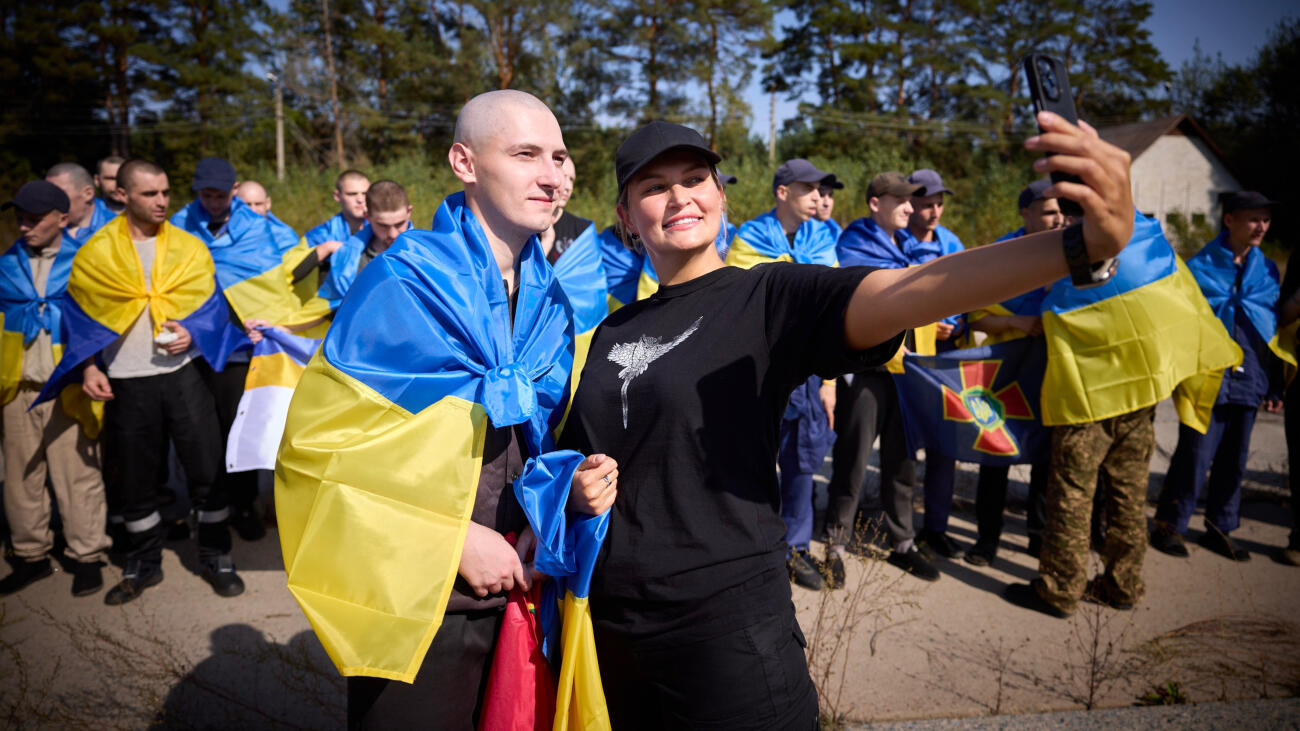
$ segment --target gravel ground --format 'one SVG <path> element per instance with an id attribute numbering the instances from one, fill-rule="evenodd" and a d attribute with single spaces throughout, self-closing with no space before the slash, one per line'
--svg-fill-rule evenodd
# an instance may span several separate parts
<path id="1" fill-rule="evenodd" d="M 1205 704 L 1106 709 L 1089 712 L 1077 711 L 1011 716 L 990 716 L 961 719 L 948 719 L 854 726 L 852 731 L 936 731 L 954 729 L 965 731 L 980 731 L 994 729 L 1178 729 L 1182 731 L 1216 731 L 1220 729 L 1265 729 L 1269 730 L 1300 729 L 1300 699 L 1289 698 Z"/>

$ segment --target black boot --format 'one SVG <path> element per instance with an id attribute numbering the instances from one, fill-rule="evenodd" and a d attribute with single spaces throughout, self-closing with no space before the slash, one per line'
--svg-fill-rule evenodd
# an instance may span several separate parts
<path id="1" fill-rule="evenodd" d="M 36 581 L 51 575 L 53 571 L 49 557 L 33 561 L 20 558 L 16 558 L 13 563 L 13 572 L 0 581 L 0 596 L 16 593 Z"/>
<path id="2" fill-rule="evenodd" d="M 89 562 L 76 562 L 73 569 L 72 595 L 78 597 L 87 596 L 97 592 L 103 587 L 103 582 L 101 569 L 102 563 L 97 561 Z"/>
<path id="3" fill-rule="evenodd" d="M 129 559 L 126 563 L 122 580 L 105 594 L 105 604 L 111 606 L 119 605 L 132 601 L 140 596 L 144 589 L 159 584 L 163 579 L 163 573 L 160 564 L 136 559 Z"/>

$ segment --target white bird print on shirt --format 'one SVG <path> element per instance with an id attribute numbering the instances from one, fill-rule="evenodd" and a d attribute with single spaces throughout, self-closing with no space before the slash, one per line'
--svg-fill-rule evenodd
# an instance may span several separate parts
<path id="1" fill-rule="evenodd" d="M 645 372 L 650 364 L 674 348 L 696 331 L 702 320 L 702 315 L 684 332 L 668 343 L 662 345 L 660 337 L 641 336 L 636 342 L 615 344 L 609 351 L 608 360 L 623 367 L 617 376 L 624 382 L 621 389 L 623 425 L 626 430 L 628 423 L 628 388 L 632 380 Z"/>

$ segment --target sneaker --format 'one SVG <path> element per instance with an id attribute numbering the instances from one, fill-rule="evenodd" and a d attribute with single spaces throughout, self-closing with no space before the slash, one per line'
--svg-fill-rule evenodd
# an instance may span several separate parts
<path id="1" fill-rule="evenodd" d="M 1282 550 L 1279 557 L 1283 563 L 1293 566 L 1300 566 L 1300 549 L 1293 547 L 1289 547 Z"/>
<path id="2" fill-rule="evenodd" d="M 1058 608 L 1042 598 L 1032 584 L 1024 584 L 1018 583 L 1009 585 L 1004 589 L 1003 598 L 1010 603 L 1019 607 L 1042 613 L 1052 617 L 1063 619 L 1070 617 L 1071 613 Z"/>
<path id="3" fill-rule="evenodd" d="M 822 575 L 815 561 L 806 549 L 794 549 L 787 562 L 791 579 L 795 584 L 814 591 L 822 590 L 824 584 Z"/>
<path id="4" fill-rule="evenodd" d="M 0 597 L 18 592 L 36 581 L 50 576 L 53 572 L 53 568 L 48 557 L 32 561 L 20 558 L 15 558 L 12 564 L 13 572 L 0 581 Z"/>
<path id="5" fill-rule="evenodd" d="M 965 551 L 959 544 L 944 533 L 922 530 L 918 538 L 922 551 L 933 556 L 938 556 L 952 560 L 959 560 L 965 555 Z"/>
<path id="6" fill-rule="evenodd" d="M 972 565 L 981 567 L 991 565 L 996 558 L 997 548 L 997 542 L 979 538 L 964 557 L 966 562 Z"/>
<path id="7" fill-rule="evenodd" d="M 1189 552 L 1182 537 L 1174 529 L 1159 525 L 1151 531 L 1149 542 L 1151 547 L 1168 555 L 1181 558 L 1189 557 Z"/>
<path id="8" fill-rule="evenodd" d="M 222 554 L 213 558 L 202 560 L 202 576 L 213 588 L 218 595 L 224 597 L 233 597 L 243 593 L 245 587 L 243 582 L 237 574 L 231 558 L 229 554 Z"/>
<path id="9" fill-rule="evenodd" d="M 846 577 L 846 571 L 841 552 L 828 546 L 826 558 L 823 564 L 826 572 L 826 584 L 829 589 L 837 589 L 841 588 L 845 585 Z"/>
<path id="10" fill-rule="evenodd" d="M 1121 611 L 1128 611 L 1134 608 L 1133 602 L 1120 600 L 1113 597 L 1103 576 L 1099 575 L 1088 581 L 1083 597 L 1084 600 L 1103 605 Z"/>
<path id="11" fill-rule="evenodd" d="M 76 562 L 73 569 L 73 582 L 71 591 L 73 596 L 79 597 L 88 596 L 98 592 L 103 587 L 103 582 L 101 569 L 102 563 L 97 561 L 89 562 Z"/>
<path id="12" fill-rule="evenodd" d="M 937 581 L 941 575 L 938 569 L 924 557 L 919 549 L 914 544 L 906 551 L 893 550 L 888 559 L 889 563 L 918 578 L 928 581 Z"/>
<path id="13" fill-rule="evenodd" d="M 121 581 L 106 593 L 104 601 L 106 605 L 113 606 L 121 605 L 134 600 L 140 596 L 144 589 L 159 584 L 163 579 L 163 573 L 160 565 L 133 559 L 127 561 Z"/>
<path id="14" fill-rule="evenodd" d="M 1232 560 L 1239 562 L 1248 562 L 1252 556 L 1248 551 L 1241 547 L 1227 534 L 1222 532 L 1211 526 L 1207 526 L 1207 530 L 1198 538 L 1197 543 L 1201 546 Z"/>
<path id="15" fill-rule="evenodd" d="M 264 538 L 266 534 L 266 529 L 256 509 L 250 507 L 246 510 L 239 511 L 234 515 L 232 523 L 238 535 L 245 541 L 252 542 Z"/>

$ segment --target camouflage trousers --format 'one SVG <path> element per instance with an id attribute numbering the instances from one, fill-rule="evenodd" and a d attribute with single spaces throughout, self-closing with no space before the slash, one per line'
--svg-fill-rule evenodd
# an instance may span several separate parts
<path id="1" fill-rule="evenodd" d="M 1144 510 L 1148 487 L 1149 465 L 1154 445 L 1154 406 L 1092 423 L 1054 427 L 1052 435 L 1051 471 L 1046 493 L 1046 520 L 1040 564 L 1040 580 L 1035 583 L 1039 596 L 1062 611 L 1072 612 L 1087 587 L 1091 520 L 1099 473 L 1104 471 L 1109 486 L 1102 498 L 1107 530 L 1101 557 L 1105 568 L 1101 588 L 1111 600 L 1137 603 L 1143 596 L 1142 565 L 1148 539 Z"/>

